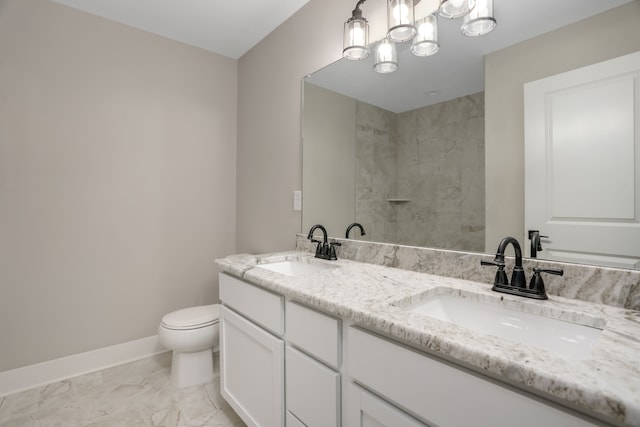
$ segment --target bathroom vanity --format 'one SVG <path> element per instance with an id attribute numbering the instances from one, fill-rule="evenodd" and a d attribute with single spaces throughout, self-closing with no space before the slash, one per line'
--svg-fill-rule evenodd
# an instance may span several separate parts
<path id="1" fill-rule="evenodd" d="M 262 256 L 238 255 L 216 261 L 220 267 L 221 329 L 221 390 L 223 396 L 249 426 L 458 426 L 462 425 L 521 426 L 575 426 L 620 425 L 640 426 L 640 340 L 640 312 L 554 296 L 548 301 L 526 301 L 519 297 L 492 293 L 488 284 L 345 260 L 321 261 L 302 251 Z M 557 317 L 597 330 L 594 341 L 563 355 L 562 349 L 526 344 L 475 330 L 413 309 L 444 290 L 447 295 L 496 307 L 503 306 L 544 317 Z"/>

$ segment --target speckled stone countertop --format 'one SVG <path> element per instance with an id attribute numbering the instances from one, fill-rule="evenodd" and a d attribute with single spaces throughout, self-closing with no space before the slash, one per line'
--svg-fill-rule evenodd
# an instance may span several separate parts
<path id="1" fill-rule="evenodd" d="M 346 260 L 326 261 L 316 259 L 305 252 L 285 252 L 265 255 L 236 255 L 215 261 L 222 271 L 331 314 L 345 318 L 423 350 L 459 363 L 480 372 L 560 402 L 567 406 L 619 425 L 640 426 L 640 311 L 553 296 L 549 300 L 539 301 L 492 292 L 490 284 L 428 274 Z M 586 357 L 568 357 L 549 351 L 484 334 L 406 310 L 406 306 L 420 301 L 445 287 L 448 293 L 471 295 L 480 300 L 497 299 L 497 304 L 603 328 L 602 333 Z M 255 266 L 261 264 L 292 259 L 310 263 L 327 264 L 336 267 L 291 277 Z"/>

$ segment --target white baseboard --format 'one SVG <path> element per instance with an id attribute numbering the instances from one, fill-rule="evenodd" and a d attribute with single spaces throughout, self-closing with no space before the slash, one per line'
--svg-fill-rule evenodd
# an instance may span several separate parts
<path id="1" fill-rule="evenodd" d="M 76 376 L 141 359 L 168 351 L 160 345 L 158 335 L 148 337 L 87 352 L 48 361 L 3 372 L 0 372 L 0 397 Z"/>

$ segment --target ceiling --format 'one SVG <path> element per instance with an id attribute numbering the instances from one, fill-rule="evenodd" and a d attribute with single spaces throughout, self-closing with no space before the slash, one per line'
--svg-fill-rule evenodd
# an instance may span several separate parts
<path id="1" fill-rule="evenodd" d="M 494 13 L 498 24 L 494 31 L 483 37 L 471 38 L 460 35 L 461 20 L 439 19 L 440 51 L 432 57 L 418 58 L 409 53 L 409 42 L 398 46 L 399 68 L 395 73 L 383 75 L 373 72 L 373 55 L 362 61 L 341 60 L 313 75 L 310 82 L 394 112 L 400 112 L 478 92 L 483 90 L 483 61 L 484 55 L 623 4 L 633 0 L 494 0 Z M 235 59 L 239 58 L 310 0 L 235 0 L 231 1 L 209 0 L 51 0 L 58 3 Z M 439 3 L 434 0 L 422 0 L 416 8 L 418 18 L 429 13 L 428 8 Z M 368 9 L 381 6 L 367 3 L 361 7 L 366 18 Z M 371 21 L 370 26 L 384 30 L 385 22 Z"/>
<path id="2" fill-rule="evenodd" d="M 379 74 L 373 71 L 373 54 L 363 61 L 350 61 L 342 59 L 312 74 L 307 81 L 317 85 L 385 109 L 397 113 L 483 91 L 484 85 L 484 55 L 572 23 L 577 22 L 632 0 L 494 0 L 494 13 L 498 26 L 490 33 L 481 37 L 465 37 L 460 32 L 461 20 L 438 19 L 440 50 L 435 55 L 424 58 L 416 57 L 409 52 L 410 42 L 398 46 L 398 70 L 390 74 Z M 373 27 L 386 26 L 386 22 L 369 22 L 373 32 Z M 367 2 L 362 9 L 367 18 Z M 416 18 L 428 15 L 428 11 L 419 17 L 416 10 Z"/>
<path id="3" fill-rule="evenodd" d="M 243 0 L 219 1 L 213 0 L 53 0 L 53 1 L 114 21 L 121 23 L 234 59 L 239 58 L 308 2 L 310 0 Z"/>

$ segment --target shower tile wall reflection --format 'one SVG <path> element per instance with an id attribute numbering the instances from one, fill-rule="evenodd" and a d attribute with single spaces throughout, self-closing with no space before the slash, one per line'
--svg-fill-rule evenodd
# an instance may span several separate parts
<path id="1" fill-rule="evenodd" d="M 371 240 L 411 245 L 479 251 L 484 251 L 484 93 L 479 93 L 399 114 L 394 113 L 357 101 L 356 146 L 356 220 L 364 224 Z"/>
<path id="2" fill-rule="evenodd" d="M 356 220 L 364 225 L 368 236 L 373 240 L 381 242 L 394 242 L 396 235 L 394 224 L 396 216 L 394 206 L 387 200 L 396 195 L 398 158 L 397 129 L 397 114 L 357 100 L 356 105 L 356 144 L 355 179 L 356 193 L 355 202 Z"/>

